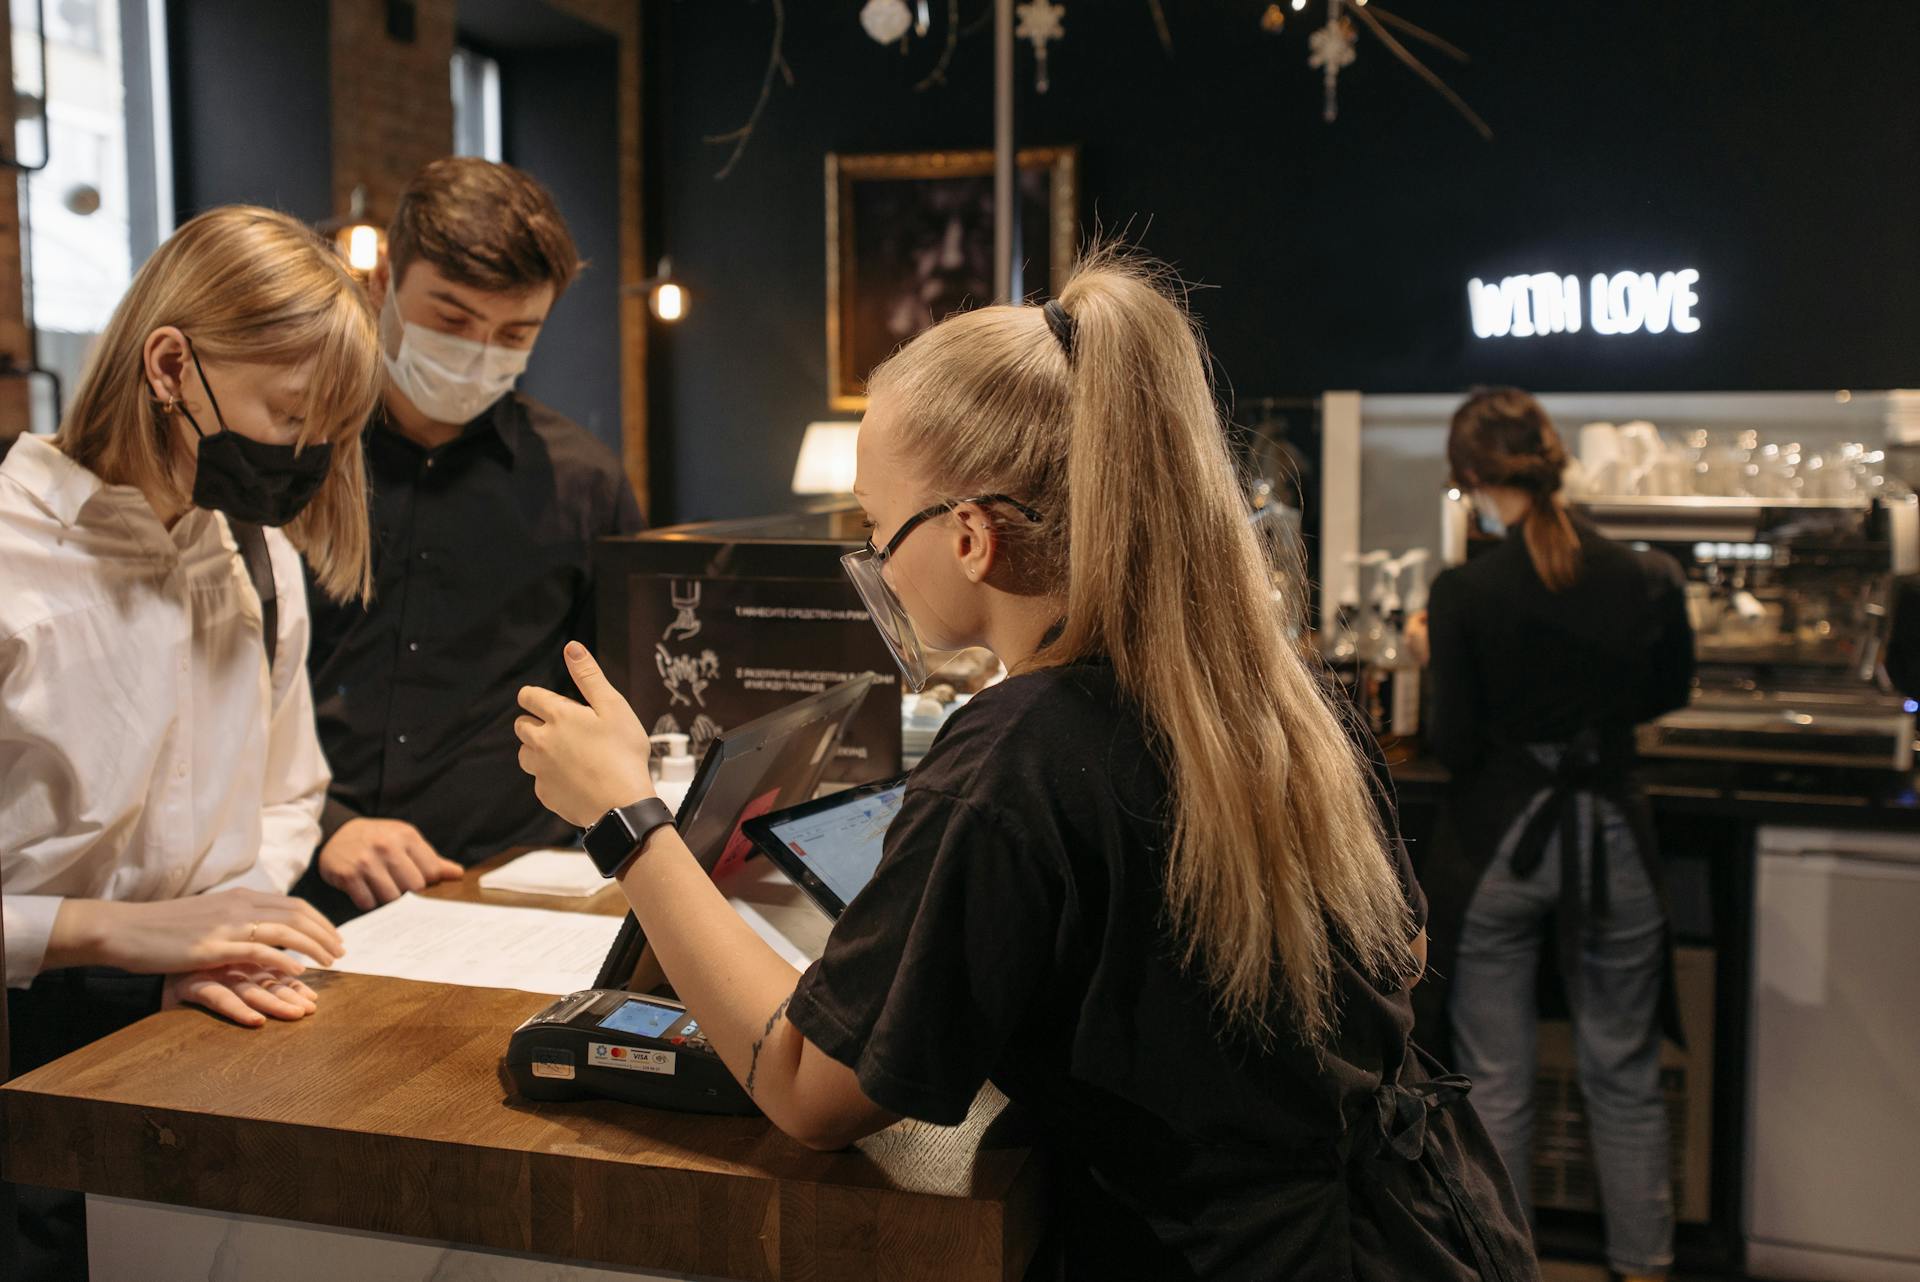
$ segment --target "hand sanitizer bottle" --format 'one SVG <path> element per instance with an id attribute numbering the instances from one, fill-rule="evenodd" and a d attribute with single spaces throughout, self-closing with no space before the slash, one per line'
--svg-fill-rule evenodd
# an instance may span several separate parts
<path id="1" fill-rule="evenodd" d="M 661 800 L 677 815 L 694 777 L 696 761 L 688 752 L 689 735 L 677 733 L 650 735 L 650 740 L 659 754 L 653 759 L 657 767 L 656 790 Z"/>

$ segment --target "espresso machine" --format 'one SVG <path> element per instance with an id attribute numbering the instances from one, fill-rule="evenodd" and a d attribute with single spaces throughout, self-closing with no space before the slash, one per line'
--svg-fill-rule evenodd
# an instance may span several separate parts
<path id="1" fill-rule="evenodd" d="M 1571 497 L 1571 505 L 1611 539 L 1671 554 L 1686 573 L 1689 617 L 1695 632 L 1697 675 L 1691 704 L 1639 728 L 1639 750 L 1643 756 L 1904 773 L 1914 768 L 1916 702 L 1892 690 L 1883 667 L 1894 578 L 1920 572 L 1920 501 L 1902 486 L 1886 485 L 1878 493 L 1827 498 L 1756 498 L 1703 495 Z M 1442 559 L 1456 563 L 1467 556 L 1472 507 L 1451 490 L 1442 505 Z"/>

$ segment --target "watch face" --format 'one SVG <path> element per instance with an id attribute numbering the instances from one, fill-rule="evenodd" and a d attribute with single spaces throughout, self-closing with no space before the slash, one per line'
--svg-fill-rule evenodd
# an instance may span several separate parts
<path id="1" fill-rule="evenodd" d="M 605 876 L 615 877 L 645 839 L 656 829 L 673 823 L 672 812 L 656 798 L 648 798 L 629 806 L 610 811 L 585 836 L 583 843 L 593 861 Z"/>
<path id="2" fill-rule="evenodd" d="M 613 877 L 632 849 L 633 838 L 624 815 L 616 810 L 608 813 L 586 833 L 583 845 L 598 869 L 606 876 Z"/>

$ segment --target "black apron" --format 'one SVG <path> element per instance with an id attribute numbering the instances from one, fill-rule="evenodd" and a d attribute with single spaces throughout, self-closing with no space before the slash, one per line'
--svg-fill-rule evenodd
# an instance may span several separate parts
<path id="1" fill-rule="evenodd" d="M 1395 1258 L 1418 1260 L 1431 1246 L 1428 1236 L 1457 1236 L 1461 1248 L 1452 1252 L 1459 1265 L 1470 1265 L 1481 1282 L 1538 1282 L 1539 1268 L 1525 1216 L 1478 1116 L 1460 1106 L 1472 1089 L 1467 1077 L 1447 1073 L 1419 1047 L 1410 1043 L 1399 1071 L 1379 1086 L 1367 1108 L 1373 1115 L 1351 1128 L 1342 1147 L 1348 1173 L 1348 1215 L 1360 1210 L 1380 1238 L 1378 1255 L 1365 1244 L 1352 1244 L 1350 1266 L 1356 1276 L 1401 1277 Z M 1441 1212 L 1434 1223 L 1419 1212 L 1422 1207 Z"/>
<path id="2" fill-rule="evenodd" d="M 1577 972 L 1586 913 L 1606 909 L 1608 860 L 1623 856 L 1639 860 L 1658 897 L 1664 920 L 1664 968 L 1659 1015 L 1663 1032 L 1678 1045 L 1686 1045 L 1679 1016 L 1668 888 L 1657 850 L 1651 807 L 1635 776 L 1632 730 L 1589 728 L 1563 744 L 1549 745 L 1558 752 L 1557 766 L 1544 766 L 1528 745 L 1511 746 L 1494 754 L 1470 775 L 1453 780 L 1448 802 L 1418 872 L 1429 901 L 1429 964 L 1426 980 L 1415 989 L 1416 1033 L 1423 1045 L 1440 1048 L 1444 1058 L 1452 1059 L 1450 1020 L 1447 1013 L 1449 983 L 1468 906 L 1511 831 L 1524 822 L 1511 854 L 1513 874 L 1522 880 L 1539 870 L 1548 842 L 1557 834 L 1562 854 L 1561 889 L 1550 927 L 1555 946 L 1543 952 L 1541 994 L 1568 998 L 1564 978 Z M 1630 851 L 1609 850 L 1601 825 L 1602 802 L 1610 804 L 1625 817 L 1633 838 Z M 1589 875 L 1584 895 L 1576 856 L 1581 847 L 1578 797 L 1592 797 Z M 1544 799 L 1529 818 L 1527 809 L 1544 793 Z"/>

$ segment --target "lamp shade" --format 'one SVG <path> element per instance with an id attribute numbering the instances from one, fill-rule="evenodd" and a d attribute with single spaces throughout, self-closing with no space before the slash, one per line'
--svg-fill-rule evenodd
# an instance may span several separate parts
<path id="1" fill-rule="evenodd" d="M 856 473 L 857 422 L 821 421 L 807 425 L 793 475 L 792 492 L 799 495 L 842 494 L 852 492 Z"/>

